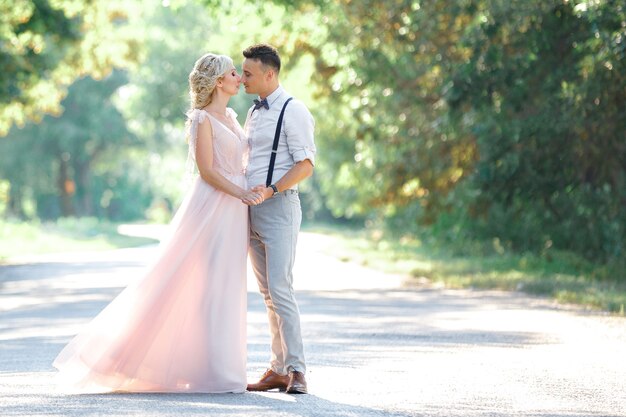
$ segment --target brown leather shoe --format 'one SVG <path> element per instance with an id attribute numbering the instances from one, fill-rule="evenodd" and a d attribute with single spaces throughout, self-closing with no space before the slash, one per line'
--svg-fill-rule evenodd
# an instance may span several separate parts
<path id="1" fill-rule="evenodd" d="M 305 379 L 304 374 L 298 371 L 291 371 L 289 374 L 289 383 L 287 387 L 287 392 L 291 394 L 308 394 L 307 388 L 307 384 Z"/>
<path id="2" fill-rule="evenodd" d="M 280 375 L 276 373 L 269 368 L 263 375 L 257 383 L 249 384 L 247 386 L 247 391 L 266 391 L 274 389 L 278 389 L 280 391 L 286 391 L 289 381 L 290 381 L 289 376 L 285 375 Z"/>

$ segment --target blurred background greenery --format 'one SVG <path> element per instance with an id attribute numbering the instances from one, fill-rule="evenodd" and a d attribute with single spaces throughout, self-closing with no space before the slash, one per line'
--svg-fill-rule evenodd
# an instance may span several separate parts
<path id="1" fill-rule="evenodd" d="M 231 55 L 239 66 L 243 47 L 266 41 L 278 47 L 284 59 L 283 85 L 308 104 L 316 119 L 319 157 L 315 176 L 301 187 L 306 222 L 354 228 L 376 249 L 394 253 L 390 258 L 417 257 L 418 247 L 431 247 L 452 257 L 510 257 L 509 269 L 519 270 L 533 258 L 545 266 L 543 275 L 566 273 L 576 281 L 593 282 L 618 291 L 626 281 L 626 5 L 618 0 L 359 0 L 278 0 L 263 2 L 247 0 L 144 0 L 140 1 L 0 0 L 0 211 L 4 217 L 2 239 L 8 242 L 19 224 L 58 224 L 68 217 L 96 219 L 103 224 L 135 221 L 168 222 L 184 194 L 185 141 L 183 128 L 187 106 L 187 76 L 196 58 L 208 51 Z M 242 122 L 252 98 L 242 93 L 230 102 Z"/>

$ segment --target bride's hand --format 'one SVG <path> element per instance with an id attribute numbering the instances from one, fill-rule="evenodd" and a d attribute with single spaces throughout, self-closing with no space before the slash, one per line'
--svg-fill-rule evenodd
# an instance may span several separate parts
<path id="1" fill-rule="evenodd" d="M 252 190 L 246 190 L 241 197 L 242 202 L 247 205 L 250 206 L 261 204 L 264 200 L 262 193 Z"/>

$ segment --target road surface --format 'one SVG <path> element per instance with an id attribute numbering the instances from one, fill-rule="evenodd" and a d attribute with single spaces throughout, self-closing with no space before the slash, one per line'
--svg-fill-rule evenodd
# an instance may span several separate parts
<path id="1" fill-rule="evenodd" d="M 56 385 L 51 361 L 77 330 L 98 313 L 134 277 L 139 276 L 156 251 L 154 247 L 126 249 L 107 252 L 43 256 L 0 267 L 0 416 L 250 416 L 259 417 L 362 416 L 626 416 L 626 320 L 569 307 L 515 293 L 460 290 L 406 285 L 402 277 L 384 274 L 324 255 L 325 236 L 302 232 L 296 269 L 296 284 L 308 363 L 309 395 L 292 396 L 280 393 L 253 393 L 222 395 L 192 394 L 139 394 L 67 395 Z M 249 277 L 248 353 L 248 380 L 255 380 L 267 367 L 269 341 L 263 304 L 253 281 Z"/>

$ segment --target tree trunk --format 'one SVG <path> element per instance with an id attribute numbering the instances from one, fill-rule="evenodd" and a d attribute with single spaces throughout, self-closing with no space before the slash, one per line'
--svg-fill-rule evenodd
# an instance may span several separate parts
<path id="1" fill-rule="evenodd" d="M 60 161 L 58 181 L 58 186 L 60 195 L 61 211 L 64 217 L 74 216 L 75 212 L 72 197 L 75 191 L 75 183 L 69 176 L 69 156 L 64 152 L 60 157 Z"/>
<path id="2" fill-rule="evenodd" d="M 20 186 L 14 183 L 10 183 L 8 201 L 5 217 L 15 217 L 21 220 L 25 220 L 26 218 L 22 202 L 23 197 L 22 190 Z"/>
<path id="3" fill-rule="evenodd" d="M 90 184 L 91 175 L 90 168 L 90 161 L 76 163 L 76 172 L 78 191 L 78 195 L 81 201 L 80 214 L 87 216 L 95 216 L 92 198 L 92 194 Z"/>

